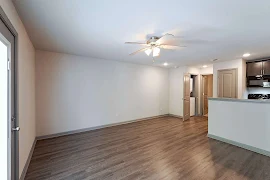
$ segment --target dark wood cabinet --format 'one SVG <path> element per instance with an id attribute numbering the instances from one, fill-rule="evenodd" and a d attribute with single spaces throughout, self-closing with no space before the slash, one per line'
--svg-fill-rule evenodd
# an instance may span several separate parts
<path id="1" fill-rule="evenodd" d="M 259 87 L 270 88 L 270 59 L 268 58 L 269 59 L 258 60 L 254 62 L 247 62 L 246 70 L 247 78 L 247 87 Z"/>
<path id="2" fill-rule="evenodd" d="M 263 61 L 263 75 L 270 75 L 270 61 Z"/>
<path id="3" fill-rule="evenodd" d="M 262 75 L 262 73 L 263 63 L 261 62 L 250 62 L 252 63 L 247 63 L 247 76 L 253 76 Z"/>
<path id="4" fill-rule="evenodd" d="M 247 76 L 251 76 L 266 75 L 270 75 L 270 60 L 265 61 L 264 59 L 264 61 L 248 62 L 247 65 Z"/>

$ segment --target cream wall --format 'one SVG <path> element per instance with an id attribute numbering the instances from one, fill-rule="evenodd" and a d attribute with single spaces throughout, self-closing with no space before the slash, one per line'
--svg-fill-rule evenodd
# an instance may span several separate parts
<path id="1" fill-rule="evenodd" d="M 36 135 L 35 128 L 35 50 L 19 17 L 13 4 L 11 0 L 0 0 L 0 4 L 2 8 L 8 17 L 18 34 L 18 93 L 19 115 L 18 113 L 19 124 L 21 129 L 19 133 L 19 157 L 20 155 L 19 164 L 19 174 L 21 175 L 23 169 L 25 164 L 34 141 Z"/>
<path id="2" fill-rule="evenodd" d="M 201 75 L 204 75 L 213 74 L 213 65 L 208 65 L 208 67 L 204 68 L 200 68 L 200 71 L 199 71 Z"/>
<path id="3" fill-rule="evenodd" d="M 36 51 L 36 96 L 37 130 L 37 136 L 41 136 L 99 126 L 154 116 L 168 114 L 169 92 L 168 75 L 169 77 L 168 69 L 164 68 L 156 67 L 99 59 L 42 51 Z"/>
<path id="4" fill-rule="evenodd" d="M 213 88 L 214 86 L 213 93 L 213 97 L 217 97 L 218 95 L 218 88 L 217 84 L 218 76 L 218 70 L 229 69 L 231 69 L 236 68 L 238 71 L 238 80 L 237 84 L 238 92 L 238 98 L 246 98 L 246 86 L 245 84 L 246 80 L 245 69 L 246 71 L 245 65 L 245 61 L 241 59 L 237 59 L 237 60 L 228 61 L 216 63 L 213 66 Z"/>

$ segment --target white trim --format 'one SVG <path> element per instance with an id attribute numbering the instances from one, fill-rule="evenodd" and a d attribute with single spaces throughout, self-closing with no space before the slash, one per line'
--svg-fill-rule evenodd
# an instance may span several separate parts
<path id="1" fill-rule="evenodd" d="M 94 130 L 105 128 L 115 126 L 126 124 L 132 123 L 140 121 L 152 119 L 168 116 L 168 114 L 163 114 L 165 115 L 162 115 L 150 117 L 139 119 L 132 120 L 118 123 L 114 123 L 105 125 L 98 126 L 87 128 L 75 130 L 69 131 L 58 133 L 48 135 L 40 136 L 37 137 L 37 140 L 39 140 L 53 138 L 68 135 L 79 133 L 85 132 L 89 131 Z"/>
<path id="2" fill-rule="evenodd" d="M 183 117 L 178 115 L 170 114 L 168 115 L 174 117 L 178 118 L 183 119 Z"/>
<path id="3" fill-rule="evenodd" d="M 234 141 L 227 139 L 217 136 L 209 134 L 206 136 L 212 139 L 218 140 L 232 145 L 245 149 L 261 154 L 266 156 L 270 157 L 270 152 L 262 149 L 258 148 L 248 145 L 244 144 Z"/>

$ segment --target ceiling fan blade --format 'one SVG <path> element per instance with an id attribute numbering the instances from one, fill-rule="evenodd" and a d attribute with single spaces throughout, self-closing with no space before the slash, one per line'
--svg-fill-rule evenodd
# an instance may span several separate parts
<path id="1" fill-rule="evenodd" d="M 163 37 L 170 36 L 174 37 L 174 35 L 169 33 L 168 33 L 165 34 L 158 39 L 157 42 L 157 43 L 161 43 L 161 41 L 165 38 Z"/>
<path id="2" fill-rule="evenodd" d="M 125 44 L 134 44 L 145 45 L 149 45 L 147 43 L 137 42 L 125 42 Z"/>
<path id="3" fill-rule="evenodd" d="M 150 48 L 148 46 L 147 48 L 143 48 L 136 51 L 128 55 L 134 55 L 138 53 L 146 50 Z"/>
<path id="4" fill-rule="evenodd" d="M 183 42 L 189 44 L 194 44 L 192 43 L 197 44 L 207 44 L 212 42 L 212 41 L 200 39 L 185 39 L 187 40 L 183 40 Z"/>
<path id="5" fill-rule="evenodd" d="M 164 46 L 169 46 L 182 47 L 188 47 L 186 46 L 175 45 L 165 44 L 160 44 L 160 46 L 166 45 Z"/>
<path id="6" fill-rule="evenodd" d="M 175 36 L 175 35 L 172 37 L 177 38 L 184 38 L 184 36 Z"/>
<path id="7" fill-rule="evenodd" d="M 167 33 L 165 34 L 159 38 L 163 38 L 165 36 L 173 36 L 174 38 L 174 35 L 170 33 Z"/>
<path id="8" fill-rule="evenodd" d="M 161 44 L 159 45 L 161 48 L 168 49 L 175 49 L 183 47 L 188 47 L 186 46 L 173 45 L 167 44 Z"/>

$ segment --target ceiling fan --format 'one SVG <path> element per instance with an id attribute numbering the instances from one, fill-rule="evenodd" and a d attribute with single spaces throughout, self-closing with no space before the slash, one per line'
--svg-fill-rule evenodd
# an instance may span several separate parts
<path id="1" fill-rule="evenodd" d="M 166 49 L 172 49 L 176 47 L 185 47 L 187 46 L 182 46 L 166 44 L 163 44 L 161 41 L 164 37 L 169 36 L 175 36 L 172 34 L 168 34 L 168 33 L 160 37 L 156 36 L 151 36 L 147 41 L 146 43 L 136 42 L 125 42 L 125 44 L 135 44 L 147 46 L 147 47 L 140 49 L 130 54 L 130 55 L 134 55 L 138 53 L 144 51 L 149 57 L 152 52 L 153 56 L 154 57 L 159 56 L 160 54 L 160 50 L 161 48 Z"/>

